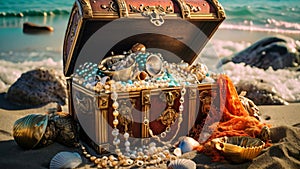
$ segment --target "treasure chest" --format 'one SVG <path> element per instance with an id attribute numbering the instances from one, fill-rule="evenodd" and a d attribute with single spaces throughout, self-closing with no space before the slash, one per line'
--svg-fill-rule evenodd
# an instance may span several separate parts
<path id="1" fill-rule="evenodd" d="M 76 0 L 71 13 L 65 36 L 63 54 L 64 73 L 67 78 L 69 101 L 69 111 L 81 126 L 83 137 L 100 153 L 110 150 L 114 147 L 120 147 L 125 142 L 125 150 L 129 149 L 128 140 L 133 144 L 138 142 L 144 144 L 153 139 L 168 145 L 173 144 L 178 137 L 187 135 L 197 119 L 204 117 L 209 110 L 211 93 L 214 88 L 214 83 L 203 80 L 209 75 L 205 65 L 193 63 L 197 56 L 225 18 L 224 10 L 217 0 L 154 0 L 150 1 L 134 0 Z"/>

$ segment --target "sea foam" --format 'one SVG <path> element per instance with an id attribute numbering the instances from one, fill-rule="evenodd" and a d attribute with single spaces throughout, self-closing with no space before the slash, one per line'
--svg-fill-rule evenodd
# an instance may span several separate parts
<path id="1" fill-rule="evenodd" d="M 256 80 L 261 81 L 274 87 L 274 88 L 278 95 L 282 97 L 284 99 L 289 102 L 299 102 L 300 100 L 300 72 L 296 71 L 292 71 L 285 69 L 274 70 L 270 67 L 269 69 L 265 70 L 254 67 L 250 67 L 248 64 L 246 67 L 244 63 L 236 64 L 230 62 L 223 66 L 223 71 L 230 77 L 234 84 L 237 84 L 239 81 L 244 79 L 248 81 Z"/>
<path id="2" fill-rule="evenodd" d="M 54 69 L 59 72 L 62 73 L 62 61 L 57 61 L 59 62 L 54 61 L 52 58 L 48 58 L 40 61 L 26 61 L 22 62 L 14 63 L 10 61 L 2 60 L 0 60 L 0 70 L 1 68 L 0 77 L 0 93 L 6 92 L 11 85 L 24 73 L 30 70 L 38 68 L 43 67 L 51 69 Z"/>

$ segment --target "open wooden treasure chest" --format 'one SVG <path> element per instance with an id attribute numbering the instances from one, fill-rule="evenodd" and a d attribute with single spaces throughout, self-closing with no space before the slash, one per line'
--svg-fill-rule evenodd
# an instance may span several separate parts
<path id="1" fill-rule="evenodd" d="M 64 73 L 68 80 L 69 110 L 74 118 L 80 125 L 85 139 L 92 144 L 93 148 L 99 153 L 113 151 L 119 147 L 128 153 L 136 145 L 141 144 L 146 145 L 154 140 L 160 142 L 164 145 L 171 145 L 181 136 L 189 135 L 191 127 L 209 111 L 210 104 L 210 98 L 215 87 L 214 82 L 206 79 L 211 79 L 209 72 L 204 64 L 193 62 L 225 18 L 225 13 L 217 0 L 154 0 L 150 1 L 132 0 L 77 0 L 73 7 L 65 37 L 63 56 L 64 66 Z"/>

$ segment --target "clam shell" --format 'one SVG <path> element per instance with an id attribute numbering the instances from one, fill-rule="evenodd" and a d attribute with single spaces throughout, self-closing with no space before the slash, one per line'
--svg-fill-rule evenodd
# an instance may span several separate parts
<path id="1" fill-rule="evenodd" d="M 52 169 L 72 168 L 76 168 L 77 167 L 82 163 L 82 159 L 80 155 L 76 152 L 59 152 L 51 159 L 49 168 Z"/>
<path id="2" fill-rule="evenodd" d="M 223 153 L 224 157 L 232 162 L 236 163 L 240 163 L 249 160 L 251 160 L 259 155 L 262 150 L 263 150 L 265 143 L 261 140 L 257 138 L 248 137 L 240 136 L 237 136 L 233 137 L 224 137 L 213 139 L 212 142 L 214 144 L 215 148 L 219 150 Z"/>
<path id="3" fill-rule="evenodd" d="M 174 160 L 169 163 L 168 168 L 169 169 L 196 169 L 196 163 L 194 161 L 187 159 L 176 159 L 178 160 Z"/>
<path id="4" fill-rule="evenodd" d="M 200 143 L 194 139 L 193 138 L 184 136 L 185 137 L 180 138 L 180 141 L 178 146 L 181 150 L 183 154 L 187 152 L 193 151 L 196 147 L 200 146 Z"/>
<path id="5" fill-rule="evenodd" d="M 31 114 L 19 119 L 14 123 L 13 130 L 13 135 L 14 139 L 18 145 L 26 149 L 31 149 L 35 147 L 40 141 L 45 133 L 48 122 L 48 116 L 46 115 Z"/>

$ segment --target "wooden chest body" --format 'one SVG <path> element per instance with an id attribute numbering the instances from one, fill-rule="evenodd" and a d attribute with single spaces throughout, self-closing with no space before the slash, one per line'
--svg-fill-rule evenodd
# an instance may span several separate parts
<path id="1" fill-rule="evenodd" d="M 132 0 L 77 0 L 73 7 L 65 37 L 63 57 L 65 75 L 68 79 L 69 103 L 69 109 L 73 116 L 79 123 L 82 129 L 85 138 L 90 141 L 95 149 L 100 153 L 110 149 L 113 139 L 112 134 L 114 116 L 113 115 L 112 101 L 110 92 L 97 92 L 87 87 L 81 82 L 72 78 L 75 71 L 81 64 L 86 62 L 99 63 L 103 59 L 109 56 L 111 51 L 120 54 L 124 51 L 128 51 L 134 43 L 142 43 L 153 50 L 150 52 L 161 52 L 165 60 L 171 62 L 179 61 L 170 56 L 169 52 L 177 56 L 182 60 L 190 64 L 192 64 L 195 59 L 221 23 L 226 18 L 223 10 L 219 3 L 215 0 L 171 0 L 136 1 Z M 148 127 L 143 124 L 145 116 L 150 122 L 149 126 L 152 130 L 154 135 L 159 135 L 166 131 L 167 126 L 171 127 L 164 140 L 174 139 L 180 136 L 187 135 L 197 119 L 204 117 L 211 104 L 204 99 L 209 100 L 211 93 L 214 89 L 214 84 L 206 83 L 207 84 L 187 85 L 183 103 L 184 109 L 182 113 L 183 119 L 182 124 L 178 125 L 179 100 L 181 96 L 182 87 L 180 86 L 151 89 L 143 89 L 135 91 L 125 92 L 118 92 L 118 99 L 120 115 L 118 128 L 122 134 L 125 130 L 129 133 L 131 138 L 150 138 Z M 130 29 L 129 33 L 136 33 L 129 36 L 118 35 L 97 36 L 100 29 L 104 29 L 118 19 L 122 19 L 116 25 L 125 24 L 124 28 L 109 28 L 116 32 Z M 193 28 L 190 29 L 181 24 L 186 22 L 191 23 Z M 194 26 L 199 29 L 202 33 L 201 35 L 189 30 L 194 30 Z M 95 56 L 89 56 L 99 49 L 99 57 Z M 147 142 L 149 139 L 142 139 Z M 99 44 L 95 45 L 98 40 Z"/>

